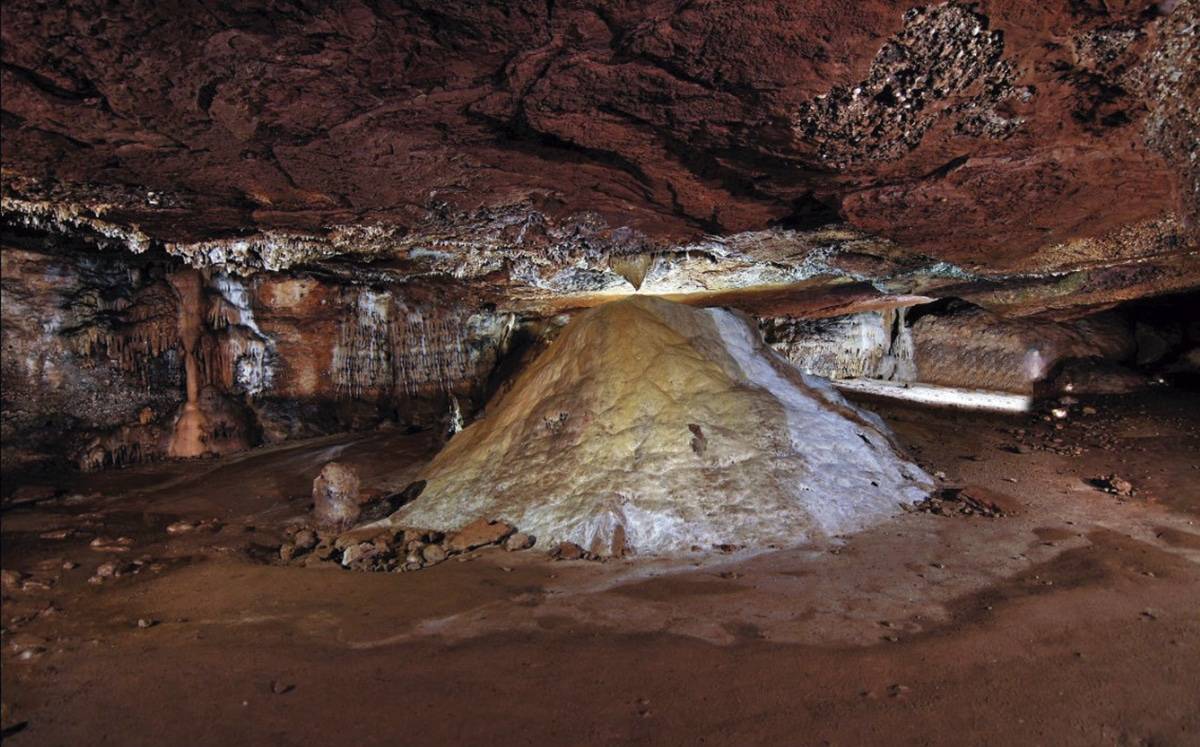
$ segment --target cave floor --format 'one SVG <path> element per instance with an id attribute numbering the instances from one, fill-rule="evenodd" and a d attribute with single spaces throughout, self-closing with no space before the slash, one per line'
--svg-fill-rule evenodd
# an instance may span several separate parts
<path id="1" fill-rule="evenodd" d="M 486 550 L 415 573 L 378 574 L 272 565 L 282 527 L 305 512 L 312 476 L 332 457 L 357 465 L 370 485 L 403 486 L 435 450 L 427 435 L 384 431 L 288 444 L 217 461 L 158 465 L 60 480 L 57 498 L 8 505 L 2 519 L 4 569 L 26 574 L 4 593 L 3 724 L 11 744 L 306 744 L 330 738 L 341 744 L 543 743 L 1030 744 L 1200 744 L 1200 394 L 1164 389 L 1090 402 L 1097 414 L 1072 413 L 1058 428 L 1036 416 L 965 413 L 870 401 L 921 464 L 953 485 L 974 484 L 1010 496 L 1021 510 L 1001 518 L 906 513 L 875 529 L 815 547 L 753 550 L 671 561 L 552 562 L 542 553 Z M 1106 494 L 1089 481 L 1114 472 L 1135 485 L 1132 498 Z M 111 559 L 141 570 L 89 584 L 97 565 Z M 178 535 L 165 531 L 176 520 L 211 518 L 220 523 Z M 111 551 L 91 548 L 98 536 Z"/>

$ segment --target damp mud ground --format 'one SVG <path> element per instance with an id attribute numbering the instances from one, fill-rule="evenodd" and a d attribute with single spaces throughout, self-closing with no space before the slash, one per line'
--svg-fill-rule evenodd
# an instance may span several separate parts
<path id="1" fill-rule="evenodd" d="M 311 479 L 330 458 L 354 464 L 372 485 L 401 486 L 416 478 L 436 449 L 428 435 L 384 431 L 294 443 L 212 461 L 161 464 L 95 475 L 6 483 L 3 528 L 3 740 L 14 745 L 445 744 L 909 744 L 1200 745 L 1200 395 L 1163 389 L 1132 396 L 1076 403 L 1066 418 L 953 412 L 874 400 L 863 402 L 883 416 L 910 454 L 945 485 L 982 487 L 1005 502 L 1004 517 L 905 513 L 866 532 L 806 548 L 757 548 L 671 560 L 551 561 L 540 547 L 519 553 L 490 548 L 418 572 L 376 573 L 283 566 L 275 560 L 283 528 L 307 512 Z M 1102 479 L 1115 474 L 1133 486 L 1133 495 L 1107 493 Z M 89 582 L 106 562 L 118 572 Z M 192 530 L 168 532 L 184 520 Z"/>

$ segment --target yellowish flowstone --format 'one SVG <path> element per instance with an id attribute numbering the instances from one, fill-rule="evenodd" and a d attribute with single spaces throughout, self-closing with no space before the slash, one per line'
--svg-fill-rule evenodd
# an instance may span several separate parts
<path id="1" fill-rule="evenodd" d="M 722 309 L 697 309 L 653 297 L 636 296 L 581 313 L 482 418 L 454 437 L 422 476 L 429 482 L 421 497 L 392 516 L 393 523 L 453 530 L 479 518 L 500 519 L 536 536 L 541 548 L 566 540 L 607 555 L 625 548 L 638 553 L 670 553 L 719 544 L 754 545 L 797 543 L 856 530 L 896 513 L 900 503 L 923 499 L 931 485 L 929 477 L 897 454 L 882 422 L 848 403 L 822 380 L 805 376 L 763 344 L 756 328 L 746 318 Z"/>

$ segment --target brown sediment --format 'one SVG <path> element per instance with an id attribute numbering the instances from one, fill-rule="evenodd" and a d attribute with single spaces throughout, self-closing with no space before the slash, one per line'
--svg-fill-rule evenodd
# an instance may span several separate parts
<path id="1" fill-rule="evenodd" d="M 1083 475 L 1119 471 L 1154 493 L 1173 493 L 1193 513 L 1200 507 L 1189 462 L 1199 439 L 1190 410 L 1160 391 L 1090 401 L 1117 442 L 1073 458 L 1047 451 L 1005 452 L 1019 426 L 1029 439 L 1092 443 L 1082 423 L 1061 432 L 1035 418 L 930 410 L 890 403 L 877 404 L 898 437 L 931 471 L 1025 499 L 1023 514 L 992 519 L 911 514 L 840 544 L 746 556 L 717 554 L 697 566 L 649 561 L 552 562 L 537 552 L 484 551 L 416 573 L 382 575 L 264 563 L 281 527 L 304 512 L 310 479 L 331 456 L 361 469 L 365 486 L 396 485 L 413 479 L 430 455 L 426 437 L 388 432 L 281 446 L 218 460 L 146 466 L 87 478 L 87 485 L 121 501 L 88 500 L 110 539 L 128 535 L 133 544 L 116 575 L 91 585 L 85 580 L 110 557 L 88 547 L 95 530 L 78 509 L 45 501 L 4 512 L 3 566 L 23 573 L 28 591 L 6 590 L 3 692 L 19 740 L 87 743 L 114 726 L 110 714 L 119 708 L 123 743 L 295 742 L 332 727 L 345 739 L 370 742 L 382 729 L 421 733 L 428 742 L 578 740 L 601 744 L 654 744 L 711 740 L 790 741 L 800 732 L 833 742 L 960 744 L 965 734 L 1080 745 L 1131 738 L 1188 745 L 1199 726 L 1191 696 L 1198 687 L 1200 572 L 1186 540 L 1193 517 L 1147 500 L 1123 501 L 1084 485 Z M 1150 418 L 1181 430 L 1171 443 L 1139 451 Z M 164 526 L 177 520 L 197 523 L 192 531 L 170 535 Z M 38 536 L 71 527 L 80 534 L 52 541 Z M 215 531 L 202 523 L 215 515 L 223 520 Z M 380 472 L 389 457 L 398 474 Z M 63 698 L 79 687 L 90 696 Z"/>

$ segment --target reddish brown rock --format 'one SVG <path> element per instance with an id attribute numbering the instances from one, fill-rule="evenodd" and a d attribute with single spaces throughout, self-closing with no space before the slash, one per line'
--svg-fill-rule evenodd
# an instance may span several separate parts
<path id="1" fill-rule="evenodd" d="M 657 243 L 776 224 L 810 225 L 838 216 L 949 260 L 990 262 L 1019 257 L 1042 245 L 1101 232 L 1179 208 L 1195 212 L 1194 130 L 1197 107 L 1195 5 L 1187 2 L 934 4 L 912 8 L 876 1 L 850 4 L 720 0 L 666 11 L 657 4 L 438 3 L 437 8 L 277 3 L 268 12 L 142 3 L 115 9 L 88 1 L 60 7 L 19 0 L 5 5 L 3 165 L 15 175 L 53 175 L 62 185 L 58 200 L 81 197 L 110 206 L 105 217 L 167 241 L 243 235 L 247 227 L 322 234 L 331 226 L 384 222 L 410 230 L 435 216 L 524 205 L 549 219 L 520 234 L 536 242 L 563 217 L 590 214 L 605 233 L 629 228 Z"/>
<path id="2" fill-rule="evenodd" d="M 460 530 L 450 535 L 445 542 L 446 550 L 452 553 L 459 553 L 485 546 L 500 543 L 515 531 L 513 527 L 501 521 L 493 521 L 481 518 L 464 527 Z"/>
<path id="3" fill-rule="evenodd" d="M 445 560 L 447 556 L 446 551 L 441 546 L 432 544 L 422 547 L 421 554 L 423 565 L 427 566 L 436 564 Z"/>
<path id="4" fill-rule="evenodd" d="M 534 546 L 536 539 L 531 535 L 524 533 L 518 532 L 509 536 L 505 541 L 505 549 L 509 551 L 518 551 L 528 549 Z"/>
<path id="5" fill-rule="evenodd" d="M 575 560 L 584 559 L 588 554 L 582 547 L 572 542 L 563 542 L 556 546 L 550 551 L 549 556 L 557 560 Z"/>

